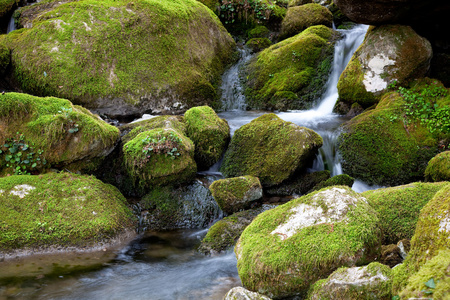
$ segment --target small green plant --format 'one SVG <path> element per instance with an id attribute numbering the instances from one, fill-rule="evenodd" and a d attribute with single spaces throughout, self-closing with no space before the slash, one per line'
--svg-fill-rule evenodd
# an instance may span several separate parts
<path id="1" fill-rule="evenodd" d="M 182 142 L 181 138 L 180 138 L 172 132 L 169 132 L 167 135 L 160 134 L 156 137 L 146 137 L 143 141 L 146 145 L 142 150 L 148 160 L 150 158 L 152 153 L 163 153 L 170 157 L 174 159 L 180 155 L 179 150 L 178 151 L 179 146 Z"/>
<path id="2" fill-rule="evenodd" d="M 225 24 L 231 24 L 238 20 L 243 20 L 247 21 L 249 16 L 253 16 L 257 21 L 267 21 L 275 8 L 275 4 L 267 4 L 259 0 L 220 0 L 221 4 L 219 8 L 219 17 L 223 20 Z"/>
<path id="3" fill-rule="evenodd" d="M 3 145 L 0 145 L 0 160 L 4 161 L 4 165 L 9 168 L 13 169 L 15 175 L 25 175 L 38 170 L 38 169 L 43 167 L 46 163 L 45 158 L 42 158 L 43 151 L 39 149 L 37 150 L 34 149 L 34 145 L 26 142 L 24 135 L 17 132 L 16 137 L 7 139 Z"/>
<path id="4" fill-rule="evenodd" d="M 77 123 L 71 119 L 72 108 L 71 107 L 69 108 L 62 107 L 58 112 L 60 114 L 66 119 L 69 121 L 69 127 L 68 132 L 70 133 L 74 133 L 78 132 L 79 128 Z"/>

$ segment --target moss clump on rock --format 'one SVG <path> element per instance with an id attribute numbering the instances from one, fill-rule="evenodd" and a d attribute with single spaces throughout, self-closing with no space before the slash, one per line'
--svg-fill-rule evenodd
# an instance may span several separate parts
<path id="1" fill-rule="evenodd" d="M 256 109 L 276 109 L 281 110 L 309 108 L 322 90 L 331 68 L 333 57 L 334 41 L 334 31 L 324 25 L 310 27 L 299 34 L 269 47 L 261 52 L 251 60 L 244 70 L 246 79 L 245 84 L 248 107 Z M 279 92 L 288 92 L 290 97 L 280 97 Z"/>
<path id="2" fill-rule="evenodd" d="M 124 230 L 132 227 L 134 222 L 131 210 L 126 205 L 126 200 L 115 187 L 104 183 L 91 176 L 83 176 L 67 173 L 49 173 L 44 175 L 34 176 L 30 175 L 12 176 L 0 178 L 0 212 L 2 216 L 0 223 L 0 248 L 4 251 L 17 250 L 25 248 L 44 248 L 52 246 L 76 246 L 80 247 L 91 246 L 98 242 L 102 242 L 115 236 Z"/>
<path id="3" fill-rule="evenodd" d="M 10 63 L 10 58 L 11 54 L 9 49 L 1 39 L 0 40 L 0 75 L 1 75 L 5 74 L 8 67 Z"/>
<path id="4" fill-rule="evenodd" d="M 325 7 L 319 4 L 314 3 L 310 3 L 299 6 L 289 7 L 281 25 L 280 38 L 283 39 L 293 36 L 301 32 L 307 28 L 311 26 L 320 25 L 324 25 L 328 27 L 332 27 L 333 17 L 331 12 Z"/>
<path id="5" fill-rule="evenodd" d="M 347 186 L 351 188 L 352 187 L 354 182 L 354 178 L 346 174 L 340 174 L 342 175 L 337 175 L 330 178 L 317 184 L 310 192 L 313 191 L 319 190 L 323 188 L 331 186 L 340 185 Z"/>
<path id="6" fill-rule="evenodd" d="M 230 138 L 230 130 L 227 121 L 221 118 L 215 113 L 213 109 L 207 106 L 190 108 L 184 115 L 184 119 L 186 124 L 186 135 L 194 142 L 195 148 L 195 160 L 199 169 L 207 169 L 219 160 L 225 150 Z"/>
<path id="7" fill-rule="evenodd" d="M 252 51 L 253 52 L 258 52 L 262 50 L 271 46 L 272 44 L 272 42 L 267 38 L 253 38 L 246 42 L 247 47 L 249 47 Z"/>
<path id="8" fill-rule="evenodd" d="M 308 4 L 308 3 L 312 3 L 314 1 L 312 0 L 289 0 L 288 2 L 288 6 L 289 8 L 292 7 Z"/>
<path id="9" fill-rule="evenodd" d="M 158 111 L 177 110 L 201 104 L 212 104 L 216 99 L 215 87 L 226 64 L 230 61 L 235 43 L 215 15 L 197 0 L 176 0 L 172 1 L 142 0 L 131 2 L 123 0 L 111 1 L 84 0 L 64 3 L 47 12 L 35 12 L 40 16 L 33 20 L 32 28 L 15 31 L 6 38 L 12 50 L 12 61 L 15 76 L 23 90 L 37 95 L 53 95 L 69 99 L 75 103 L 111 115 L 134 115 L 146 110 Z"/>
<path id="10" fill-rule="evenodd" d="M 383 240 L 383 244 L 394 244 L 403 239 L 411 239 L 414 233 L 421 209 L 430 201 L 438 191 L 449 184 L 448 182 L 434 183 L 421 183 L 419 182 L 406 185 L 367 191 L 361 194 L 366 198 L 368 202 L 377 212 L 380 219 L 380 225 L 383 231 L 384 236 Z"/>
<path id="11" fill-rule="evenodd" d="M 83 164 L 73 168 L 67 165 L 79 162 L 88 163 L 97 159 L 101 159 L 111 151 L 119 137 L 119 130 L 103 121 L 99 117 L 94 115 L 84 108 L 73 104 L 69 100 L 51 97 L 42 98 L 20 93 L 7 93 L 0 96 L 0 145 L 4 145 L 12 139 L 17 139 L 17 133 L 22 134 L 24 142 L 28 143 L 35 151 L 42 150 L 42 157 L 50 164 L 46 166 L 63 166 L 72 170 L 83 169 Z"/>
<path id="12" fill-rule="evenodd" d="M 261 26 L 256 26 L 256 27 L 248 31 L 248 37 L 249 39 L 258 38 L 267 38 L 269 35 L 269 30 L 266 26 L 260 25 Z"/>
<path id="13" fill-rule="evenodd" d="M 0 17 L 1 19 L 6 18 L 7 15 L 18 5 L 19 1 L 20 0 L 0 0 Z"/>
<path id="14" fill-rule="evenodd" d="M 161 128 L 171 128 L 181 133 L 186 134 L 186 125 L 182 116 L 164 115 L 166 116 L 160 116 L 149 119 L 127 124 L 120 127 L 121 135 L 123 135 L 122 140 L 124 144 L 136 137 L 140 133 L 154 129 Z"/>
<path id="15" fill-rule="evenodd" d="M 144 190 L 148 190 L 155 186 L 166 185 L 176 183 L 181 184 L 189 181 L 194 178 L 197 168 L 194 159 L 194 145 L 191 140 L 176 130 L 171 128 L 158 128 L 140 133 L 135 137 L 123 146 L 123 157 L 128 174 L 135 182 L 135 186 Z"/>
<path id="16" fill-rule="evenodd" d="M 425 170 L 425 180 L 435 182 L 440 181 L 450 181 L 450 151 L 446 151 L 438 154 L 430 160 Z"/>
<path id="17" fill-rule="evenodd" d="M 262 187 L 258 177 L 248 176 L 243 176 L 232 178 L 218 180 L 213 182 L 209 188 L 214 198 L 224 212 L 228 214 L 231 214 L 247 208 L 250 206 L 251 202 L 262 198 Z"/>
<path id="18" fill-rule="evenodd" d="M 361 196 L 347 187 L 339 186 L 321 190 L 291 201 L 261 214 L 244 230 L 235 248 L 235 252 L 238 260 L 238 272 L 244 286 L 253 291 L 257 291 L 273 298 L 293 297 L 299 295 L 305 296 L 309 286 L 319 279 L 325 278 L 340 266 L 352 266 L 359 265 L 373 261 L 379 254 L 381 243 L 381 231 L 379 227 L 379 221 L 375 211 L 369 206 Z"/>
<path id="19" fill-rule="evenodd" d="M 290 122 L 284 121 L 274 114 L 265 114 L 240 128 L 236 131 L 224 156 L 221 168 L 221 172 L 227 177 L 235 177 L 245 175 L 251 175 L 259 178 L 263 186 L 269 186 L 279 184 L 296 171 L 306 167 L 311 161 L 318 148 L 322 146 L 323 140 L 318 134 L 307 128 L 298 126 Z"/>
<path id="20" fill-rule="evenodd" d="M 388 267 L 377 262 L 374 262 L 366 266 L 349 268 L 344 267 L 337 270 L 331 274 L 328 278 L 317 281 L 310 289 L 307 299 L 311 300 L 346 299 L 351 300 L 363 299 L 372 300 L 391 300 L 391 269 Z"/>

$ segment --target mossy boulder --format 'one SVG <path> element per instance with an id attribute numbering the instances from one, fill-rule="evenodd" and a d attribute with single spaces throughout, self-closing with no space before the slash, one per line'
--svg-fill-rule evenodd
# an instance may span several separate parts
<path id="1" fill-rule="evenodd" d="M 246 46 L 250 48 L 252 52 L 258 52 L 262 50 L 271 46 L 272 44 L 272 42 L 267 38 L 252 38 L 246 42 Z"/>
<path id="2" fill-rule="evenodd" d="M 286 297 L 305 296 L 310 285 L 320 279 L 325 278 L 338 268 L 342 266 L 353 266 L 371 262 L 379 255 L 381 243 L 381 231 L 379 227 L 379 221 L 375 211 L 366 203 L 365 199 L 347 187 L 339 186 L 321 190 L 291 201 L 261 214 L 244 230 L 235 248 L 235 252 L 238 260 L 238 272 L 244 287 L 267 295 L 276 299 Z"/>
<path id="3" fill-rule="evenodd" d="M 280 38 L 283 39 L 293 36 L 301 32 L 307 28 L 311 26 L 320 25 L 324 25 L 328 27 L 332 27 L 333 17 L 331 12 L 325 7 L 319 4 L 313 3 L 310 3 L 298 6 L 289 7 L 283 20 L 281 26 L 280 34 Z"/>
<path id="4" fill-rule="evenodd" d="M 290 178 L 279 185 L 272 187 L 266 189 L 265 192 L 272 195 L 286 196 L 293 195 L 302 195 L 306 194 L 310 191 L 316 186 L 322 182 L 330 179 L 330 171 L 326 170 L 318 171 L 311 173 L 297 175 L 295 174 Z"/>
<path id="5" fill-rule="evenodd" d="M 6 72 L 10 64 L 10 60 L 11 54 L 9 49 L 1 39 L 0 42 L 0 75 L 4 75 Z"/>
<path id="6" fill-rule="evenodd" d="M 450 181 L 450 151 L 446 151 L 441 153 L 440 153 L 434 157 L 429 161 L 427 166 L 425 170 L 425 180 L 435 182 L 438 181 Z"/>
<path id="7" fill-rule="evenodd" d="M 209 188 L 214 198 L 222 210 L 227 214 L 231 214 L 240 211 L 249 207 L 253 201 L 260 199 L 263 196 L 261 183 L 257 177 L 247 175 L 238 177 L 218 180 L 212 183 Z"/>
<path id="8" fill-rule="evenodd" d="M 12 173 L 17 166 L 27 173 L 49 167 L 61 167 L 74 171 L 95 169 L 98 164 L 106 155 L 112 151 L 119 137 L 119 130 L 103 121 L 98 116 L 94 115 L 84 108 L 76 105 L 65 99 L 50 97 L 43 98 L 19 93 L 6 93 L 0 96 L 0 142 L 2 153 L 0 153 L 0 169 L 10 166 L 5 172 Z M 13 155 L 15 159 L 21 153 L 20 161 L 8 160 L 8 155 Z M 46 165 L 41 164 L 44 160 L 48 161 Z M 38 164 L 32 168 L 33 163 Z"/>
<path id="9" fill-rule="evenodd" d="M 438 191 L 449 184 L 448 182 L 432 183 L 425 183 L 417 182 L 406 185 L 367 191 L 362 193 L 369 203 L 377 212 L 380 219 L 380 226 L 383 231 L 383 244 L 394 244 L 403 239 L 411 239 L 415 230 L 421 209 L 431 200 Z"/>
<path id="10" fill-rule="evenodd" d="M 230 129 L 226 120 L 222 119 L 215 113 L 213 109 L 207 106 L 190 108 L 184 115 L 184 119 L 186 124 L 186 135 L 194 142 L 195 148 L 194 157 L 199 169 L 207 169 L 217 162 L 221 157 L 230 139 Z"/>
<path id="11" fill-rule="evenodd" d="M 235 287 L 228 291 L 227 293 L 224 297 L 223 300 L 271 300 L 270 298 L 264 295 L 254 292 L 252 292 L 242 287 Z"/>
<path id="12" fill-rule="evenodd" d="M 220 220 L 213 225 L 203 239 L 198 249 L 201 252 L 207 254 L 213 254 L 222 252 L 227 250 L 234 246 L 244 230 L 253 220 L 256 216 L 265 211 L 275 207 L 271 205 L 262 205 L 261 207 L 243 211 L 235 213 Z"/>
<path id="13" fill-rule="evenodd" d="M 395 25 L 384 25 L 377 27 L 372 27 L 368 32 L 363 43 L 355 53 L 346 68 L 341 75 L 338 84 L 339 102 L 343 102 L 349 106 L 356 102 L 365 108 L 369 107 L 378 102 L 381 96 L 387 89 L 390 84 L 395 81 L 401 84 L 406 84 L 413 79 L 422 77 L 429 71 L 432 54 L 432 49 L 430 43 L 424 38 L 420 36 L 409 26 Z"/>
<path id="14" fill-rule="evenodd" d="M 14 73 L 20 88 L 27 92 L 39 95 L 51 95 L 66 98 L 75 103 L 111 116 L 139 115 L 144 111 L 160 112 L 169 111 L 181 111 L 196 105 L 213 104 L 216 99 L 216 86 L 226 64 L 230 61 L 235 43 L 214 13 L 196 0 L 180 0 L 172 1 L 142 0 L 131 2 L 123 0 L 111 1 L 82 0 L 64 3 L 47 11 L 42 3 L 43 11 L 35 10 L 32 27 L 16 31 L 7 36 L 8 45 L 12 50 L 12 62 Z"/>
<path id="15" fill-rule="evenodd" d="M 278 184 L 285 180 L 296 171 L 305 168 L 312 160 L 318 149 L 322 146 L 323 140 L 317 133 L 312 130 L 284 121 L 274 114 L 265 114 L 238 129 L 235 133 L 224 156 L 220 171 L 227 177 L 235 177 L 245 175 L 250 175 L 258 177 L 263 186 L 270 186 Z"/>
<path id="16" fill-rule="evenodd" d="M 79 247 L 92 246 L 99 242 L 103 242 L 134 226 L 134 218 L 131 211 L 126 204 L 126 200 L 115 187 L 101 182 L 94 177 L 77 175 L 70 173 L 48 173 L 43 175 L 35 176 L 29 175 L 11 176 L 0 178 L 0 212 L 2 216 L 0 223 L 0 248 L 4 251 L 8 251 L 29 248 L 44 249 L 53 246 L 74 246 Z"/>
<path id="17" fill-rule="evenodd" d="M 249 39 L 258 38 L 268 38 L 269 36 L 270 31 L 269 30 L 266 26 L 260 25 L 261 26 L 257 26 L 248 31 L 248 35 L 247 33 Z"/>
<path id="18" fill-rule="evenodd" d="M 312 1 L 314 0 L 289 0 L 288 3 L 288 8 L 297 6 L 304 5 L 310 3 L 314 2 Z"/>
<path id="19" fill-rule="evenodd" d="M 326 279 L 320 280 L 313 285 L 309 291 L 307 299 L 310 300 L 344 299 L 353 300 L 361 299 L 374 300 L 391 300 L 391 269 L 388 267 L 377 262 L 374 262 L 366 266 L 347 268 L 346 267 L 340 268 L 334 272 Z"/>
<path id="20" fill-rule="evenodd" d="M 343 159 L 342 166 L 345 173 L 355 178 L 360 179 L 370 184 L 386 185 L 391 186 L 417 181 L 422 179 L 428 161 L 435 156 L 438 150 L 438 140 L 436 135 L 431 133 L 428 128 L 415 119 L 405 118 L 405 101 L 398 93 L 389 93 L 384 95 L 376 109 L 369 110 L 355 117 L 343 125 L 343 131 L 338 139 L 339 149 Z"/>
<path id="21" fill-rule="evenodd" d="M 18 0 L 0 0 L 0 19 L 7 19 L 7 15 L 12 12 L 15 7 L 17 7 L 17 6 L 20 1 Z"/>
<path id="22" fill-rule="evenodd" d="M 167 230 L 183 228 L 205 228 L 209 226 L 220 217 L 220 209 L 208 189 L 200 181 L 196 180 L 191 185 L 185 185 L 175 188 L 172 186 L 156 187 L 143 197 L 140 203 L 141 210 L 148 211 L 142 223 L 146 229 L 157 230 Z"/>
<path id="23" fill-rule="evenodd" d="M 332 186 L 339 185 L 347 186 L 351 188 L 352 187 L 354 182 L 354 178 L 346 174 L 341 174 L 332 177 L 328 179 L 317 184 L 310 192 L 313 191 L 319 190 L 323 188 Z"/>
<path id="24" fill-rule="evenodd" d="M 136 187 L 145 191 L 157 186 L 167 185 L 177 183 L 189 182 L 194 178 L 197 168 L 194 158 L 194 145 L 192 141 L 182 133 L 172 128 L 158 128 L 142 132 L 128 142 L 123 145 L 123 158 L 128 174 L 134 181 Z"/>
<path id="25" fill-rule="evenodd" d="M 323 25 L 310 27 L 297 35 L 282 41 L 267 48 L 251 59 L 244 70 L 247 104 L 249 108 L 258 109 L 280 110 L 301 109 L 311 107 L 314 101 L 322 92 L 330 71 L 333 59 L 335 35 L 333 30 Z"/>

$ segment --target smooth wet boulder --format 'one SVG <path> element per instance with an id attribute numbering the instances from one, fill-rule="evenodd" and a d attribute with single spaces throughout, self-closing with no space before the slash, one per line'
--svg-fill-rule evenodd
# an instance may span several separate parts
<path id="1" fill-rule="evenodd" d="M 51 167 L 63 168 L 74 171 L 95 169 L 98 165 L 113 149 L 119 137 L 119 130 L 103 121 L 98 116 L 94 115 L 84 108 L 73 104 L 69 101 L 61 98 L 49 97 L 42 98 L 20 93 L 6 93 L 0 96 L 0 169 L 7 173 L 14 173 L 18 174 L 34 172 Z"/>
<path id="2" fill-rule="evenodd" d="M 34 18 L 28 28 L 16 31 L 7 36 L 8 45 L 12 51 L 12 63 L 15 77 L 21 89 L 34 94 L 63 97 L 97 112 L 113 116 L 138 115 L 145 111 L 160 112 L 170 111 L 178 112 L 197 105 L 212 104 L 216 99 L 215 88 L 226 64 L 230 62 L 235 43 L 214 13 L 196 0 L 178 0 L 172 1 L 142 0 L 131 2 L 123 0 L 115 1 L 104 1 L 84 0 L 60 4 L 47 10 L 45 3 L 25 9 L 34 9 Z"/>
<path id="3" fill-rule="evenodd" d="M 415 230 L 421 209 L 431 200 L 438 191 L 449 184 L 448 182 L 432 183 L 425 183 L 417 182 L 411 184 L 387 188 L 382 188 L 374 190 L 370 190 L 362 193 L 369 203 L 377 212 L 380 219 L 380 226 L 383 231 L 383 244 L 394 244 L 403 239 L 411 239 Z"/>
<path id="4" fill-rule="evenodd" d="M 194 145 L 192 141 L 181 132 L 173 128 L 158 128 L 142 132 L 132 139 L 123 145 L 123 159 L 128 175 L 134 180 L 134 184 L 138 189 L 149 190 L 157 186 L 169 185 L 170 184 L 188 182 L 194 179 L 197 168 L 194 158 Z"/>
<path id="5" fill-rule="evenodd" d="M 393 25 L 385 25 L 371 28 L 366 35 L 364 42 L 354 54 L 351 60 L 341 75 L 338 84 L 338 88 L 339 98 L 337 106 L 347 107 L 345 108 L 338 108 L 338 112 L 345 113 L 349 111 L 351 105 L 356 102 L 365 108 L 371 106 L 380 100 L 380 96 L 386 91 L 389 85 L 394 82 L 405 85 L 413 79 L 422 77 L 428 72 L 433 52 L 430 43 L 424 38 L 420 36 L 409 26 Z"/>
<path id="6" fill-rule="evenodd" d="M 244 230 L 253 220 L 256 216 L 265 211 L 273 208 L 276 206 L 264 204 L 260 207 L 235 213 L 222 219 L 215 223 L 208 231 L 206 235 L 201 242 L 198 251 L 207 254 L 216 254 L 227 250 L 234 246 Z"/>
<path id="7" fill-rule="evenodd" d="M 264 295 L 254 292 L 252 292 L 242 287 L 235 287 L 228 291 L 227 293 L 224 297 L 223 300 L 271 300 L 270 298 Z"/>
<path id="8" fill-rule="evenodd" d="M 169 230 L 183 228 L 205 228 L 209 226 L 221 216 L 221 211 L 208 189 L 200 181 L 196 180 L 191 184 L 175 188 L 172 186 L 156 187 L 142 198 L 140 203 L 141 210 L 145 211 L 144 218 L 142 222 L 142 226 L 148 229 L 155 230 Z"/>
<path id="9" fill-rule="evenodd" d="M 184 115 L 184 119 L 186 126 L 186 135 L 193 141 L 195 148 L 194 157 L 198 167 L 201 170 L 207 169 L 217 162 L 221 157 L 226 148 L 230 138 L 230 129 L 226 120 L 222 119 L 215 113 L 213 109 L 207 106 L 190 108 Z"/>
<path id="10" fill-rule="evenodd" d="M 263 194 L 261 183 L 257 177 L 246 175 L 248 176 L 243 176 L 217 180 L 212 183 L 209 188 L 214 198 L 221 208 L 226 214 L 230 214 L 249 208 L 252 202 L 262 198 Z"/>
<path id="11" fill-rule="evenodd" d="M 270 186 L 278 184 L 285 180 L 296 171 L 307 167 L 312 161 L 317 150 L 322 146 L 323 140 L 317 133 L 312 130 L 284 121 L 274 114 L 265 114 L 238 129 L 235 133 L 224 156 L 220 171 L 227 177 L 235 177 L 245 175 L 250 175 L 258 177 L 263 186 Z"/>
<path id="12" fill-rule="evenodd" d="M 332 13 L 325 7 L 319 4 L 310 3 L 302 5 L 299 6 L 289 7 L 283 20 L 281 26 L 280 34 L 280 38 L 283 39 L 293 36 L 301 32 L 311 26 L 324 25 L 331 28 L 332 27 L 333 17 Z"/>
<path id="13" fill-rule="evenodd" d="M 284 110 L 309 108 L 322 93 L 331 68 L 334 50 L 335 32 L 326 26 L 320 25 L 310 27 L 299 34 L 271 46 L 252 58 L 244 70 L 247 102 L 248 107 L 253 109 Z"/>
<path id="14" fill-rule="evenodd" d="M 126 200 L 115 187 L 103 183 L 92 176 L 83 176 L 70 173 L 48 173 L 39 176 L 25 175 L 0 178 L 0 212 L 2 219 L 0 223 L 0 249 L 5 252 L 27 248 L 44 250 L 53 246 L 65 247 L 74 246 L 79 247 L 94 246 L 100 242 L 104 242 L 116 237 L 126 229 L 132 229 L 135 221 L 131 211 L 126 204 Z"/>
<path id="15" fill-rule="evenodd" d="M 391 269 L 388 267 L 377 262 L 374 262 L 366 266 L 347 268 L 346 267 L 340 268 L 334 272 L 326 279 L 317 281 L 311 288 L 308 294 L 307 300 L 337 299 L 358 300 L 356 299 L 379 300 L 391 300 Z"/>
<path id="16" fill-rule="evenodd" d="M 378 257 L 380 250 L 382 233 L 379 227 L 379 221 L 375 211 L 367 204 L 364 198 L 347 187 L 339 186 L 321 190 L 291 201 L 261 214 L 244 230 L 235 248 L 235 252 L 238 260 L 238 272 L 244 287 L 267 295 L 276 299 L 286 297 L 305 296 L 309 286 L 319 279 L 325 278 L 338 268 L 342 266 L 353 266 L 371 262 Z"/>
<path id="17" fill-rule="evenodd" d="M 425 170 L 425 180 L 434 182 L 441 181 L 450 181 L 450 151 L 446 151 L 441 153 L 440 153 L 434 157 L 429 161 L 427 166 Z"/>

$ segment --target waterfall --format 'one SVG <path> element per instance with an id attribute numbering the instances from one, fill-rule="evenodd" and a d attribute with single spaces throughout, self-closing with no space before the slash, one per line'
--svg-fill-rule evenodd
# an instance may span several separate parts
<path id="1" fill-rule="evenodd" d="M 9 21 L 7 28 L 7 34 L 17 29 L 15 24 L 15 20 L 13 16 L 14 15 L 12 15 Z"/>

